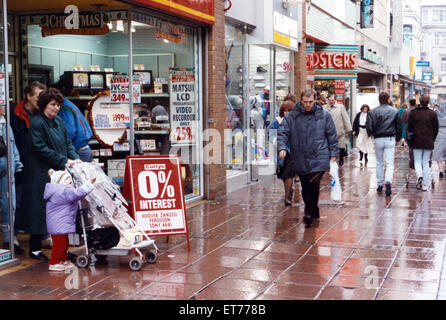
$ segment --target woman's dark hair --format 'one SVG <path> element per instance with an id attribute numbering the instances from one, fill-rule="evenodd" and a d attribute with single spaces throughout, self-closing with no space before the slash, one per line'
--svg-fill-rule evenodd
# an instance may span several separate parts
<path id="1" fill-rule="evenodd" d="M 382 104 L 389 104 L 389 99 L 390 97 L 388 93 L 386 92 L 381 92 L 379 95 L 379 103 Z"/>
<path id="2" fill-rule="evenodd" d="M 52 100 L 58 101 L 57 102 L 61 105 L 63 104 L 64 98 L 60 91 L 58 89 L 54 88 L 50 88 L 46 90 L 41 92 L 37 103 L 40 109 L 43 111 Z"/>
<path id="3" fill-rule="evenodd" d="M 294 104 L 291 100 L 287 100 L 283 102 L 279 110 L 279 115 L 280 117 L 284 117 L 285 116 L 285 112 L 291 112 L 294 106 Z"/>
<path id="4" fill-rule="evenodd" d="M 360 110 L 362 113 L 364 109 L 367 108 L 369 112 L 370 110 L 370 109 L 369 105 L 365 104 L 363 104 L 360 109 Z"/>
<path id="5" fill-rule="evenodd" d="M 284 102 L 288 100 L 293 102 L 294 104 L 297 103 L 297 98 L 294 94 L 290 93 L 291 94 L 286 95 L 284 99 Z"/>

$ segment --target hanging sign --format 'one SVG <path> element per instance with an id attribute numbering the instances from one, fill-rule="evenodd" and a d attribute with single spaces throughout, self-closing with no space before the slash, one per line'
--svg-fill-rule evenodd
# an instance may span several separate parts
<path id="1" fill-rule="evenodd" d="M 374 0 L 362 0 L 360 6 L 360 24 L 361 28 L 373 28 L 374 26 Z"/>
<path id="2" fill-rule="evenodd" d="M 130 103 L 129 78 L 128 76 L 124 76 L 116 75 L 111 78 L 110 95 L 110 103 L 113 104 Z M 133 94 L 133 103 L 141 103 L 141 81 L 135 74 L 133 81 L 133 88 L 132 86 Z"/>
<path id="3" fill-rule="evenodd" d="M 124 198 L 129 199 L 131 204 L 129 210 L 140 228 L 151 236 L 186 234 L 189 247 L 189 241 L 184 192 L 182 181 L 180 160 L 179 156 L 173 155 L 159 156 L 127 156 L 124 181 L 123 194 Z"/>
<path id="4" fill-rule="evenodd" d="M 344 105 L 345 101 L 345 80 L 343 79 L 339 79 L 341 80 L 334 80 L 335 87 L 334 88 L 335 100 L 336 98 L 337 103 Z"/>
<path id="5" fill-rule="evenodd" d="M 171 125 L 171 131 L 170 140 L 173 145 L 178 144 L 190 144 L 194 142 L 196 137 L 197 117 L 196 119 L 195 84 L 195 78 L 194 69 L 172 68 L 170 70 L 170 103 Z"/>

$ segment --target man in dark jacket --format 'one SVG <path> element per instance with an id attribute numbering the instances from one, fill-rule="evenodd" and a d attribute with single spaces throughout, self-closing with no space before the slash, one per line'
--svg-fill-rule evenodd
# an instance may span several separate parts
<path id="1" fill-rule="evenodd" d="M 24 208 L 24 188 L 28 181 L 24 173 L 28 164 L 28 161 L 30 157 L 30 148 L 28 142 L 28 134 L 31 118 L 40 111 L 37 103 L 39 94 L 46 89 L 45 85 L 35 80 L 29 87 L 25 88 L 25 98 L 15 106 L 11 106 L 11 118 L 10 116 L 11 126 L 15 139 L 16 145 L 20 155 L 20 158 L 24 166 L 23 171 L 15 174 L 16 181 L 15 185 L 16 189 L 16 226 L 20 228 L 23 222 L 25 215 L 23 212 Z M 15 250 L 15 254 L 22 254 L 25 252 L 19 247 L 18 241 L 14 244 L 17 246 Z"/>
<path id="2" fill-rule="evenodd" d="M 279 157 L 283 160 L 286 156 L 288 144 L 290 148 L 290 165 L 295 173 L 299 175 L 302 187 L 302 195 L 305 205 L 305 212 L 304 221 L 307 227 L 311 226 L 313 219 L 318 219 L 320 215 L 318 206 L 320 182 L 325 171 L 330 170 L 330 161 L 335 162 L 339 153 L 337 133 L 335 125 L 331 116 L 319 103 L 315 102 L 315 93 L 311 90 L 305 90 L 301 95 L 301 102 L 297 103 L 294 108 L 284 119 L 278 131 L 278 143 Z"/>
<path id="3" fill-rule="evenodd" d="M 430 99 L 429 95 L 422 95 L 420 99 L 420 106 L 412 111 L 409 115 L 407 132 L 413 132 L 413 140 L 410 146 L 413 150 L 415 163 L 414 163 L 417 176 L 418 179 L 416 187 L 419 190 L 427 191 L 428 187 L 430 170 L 429 163 L 431 154 L 434 147 L 434 143 L 439 131 L 439 125 L 437 113 L 434 111 L 430 110 L 428 106 Z"/>
<path id="4" fill-rule="evenodd" d="M 391 185 L 393 181 L 394 164 L 395 144 L 402 138 L 402 124 L 397 110 L 389 105 L 389 95 L 386 91 L 379 94 L 379 101 L 380 105 L 368 113 L 366 124 L 366 129 L 369 136 L 373 136 L 375 139 L 375 149 L 377 165 L 376 166 L 376 177 L 378 185 L 377 191 L 382 193 L 384 181 L 386 185 L 386 195 L 391 196 Z M 384 175 L 384 158 L 385 156 L 386 166 L 385 177 Z"/>

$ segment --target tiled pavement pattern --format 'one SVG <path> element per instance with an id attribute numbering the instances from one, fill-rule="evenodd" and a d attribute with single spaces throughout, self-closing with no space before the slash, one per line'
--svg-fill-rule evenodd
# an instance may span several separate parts
<path id="1" fill-rule="evenodd" d="M 216 299 L 269 299 L 446 299 L 445 241 L 446 235 L 446 179 L 440 180 L 435 189 L 427 192 L 417 191 L 413 185 L 406 189 L 405 178 L 408 168 L 407 150 L 399 149 L 395 160 L 396 170 L 392 197 L 376 193 L 375 160 L 371 154 L 367 168 L 360 164 L 356 154 L 350 154 L 341 170 L 344 205 L 330 204 L 329 174 L 324 175 L 321 197 L 321 220 L 308 229 L 302 223 L 303 208 L 299 193 L 295 191 L 295 204 L 288 209 L 283 203 L 283 184 L 275 178 L 255 184 L 229 195 L 223 199 L 202 204 L 188 210 L 191 251 L 187 251 L 186 236 L 170 237 L 169 242 L 164 238 L 156 238 L 161 252 L 156 264 L 145 264 L 140 272 L 130 271 L 126 258 L 108 257 L 108 263 L 79 270 L 79 289 L 65 290 L 66 273 L 48 273 L 48 263 L 40 263 L 0 277 L 0 299 L 94 299 Z"/>

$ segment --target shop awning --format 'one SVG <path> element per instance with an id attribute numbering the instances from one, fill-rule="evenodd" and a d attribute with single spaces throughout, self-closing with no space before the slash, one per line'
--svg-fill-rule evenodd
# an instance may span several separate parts
<path id="1" fill-rule="evenodd" d="M 310 39 L 316 43 L 326 44 L 330 44 L 329 43 L 318 38 L 309 34 L 309 33 L 304 32 L 305 37 L 308 39 Z"/>
<path id="2" fill-rule="evenodd" d="M 434 86 L 424 82 L 418 80 L 412 79 L 406 76 L 402 75 L 398 75 L 398 79 L 401 81 L 408 83 L 413 84 L 420 87 L 429 88 L 434 88 Z"/>
<path id="3" fill-rule="evenodd" d="M 60 0 L 56 1 L 52 0 L 25 0 L 15 1 L 7 0 L 7 6 L 8 12 L 31 12 L 33 13 L 45 11 L 59 11 L 63 13 L 66 6 L 75 5 L 81 10 L 89 11 L 93 10 L 97 10 L 102 7 L 103 10 L 110 8 L 125 8 L 130 6 L 120 1 L 110 0 L 97 0 L 93 1 L 89 0 Z"/>

